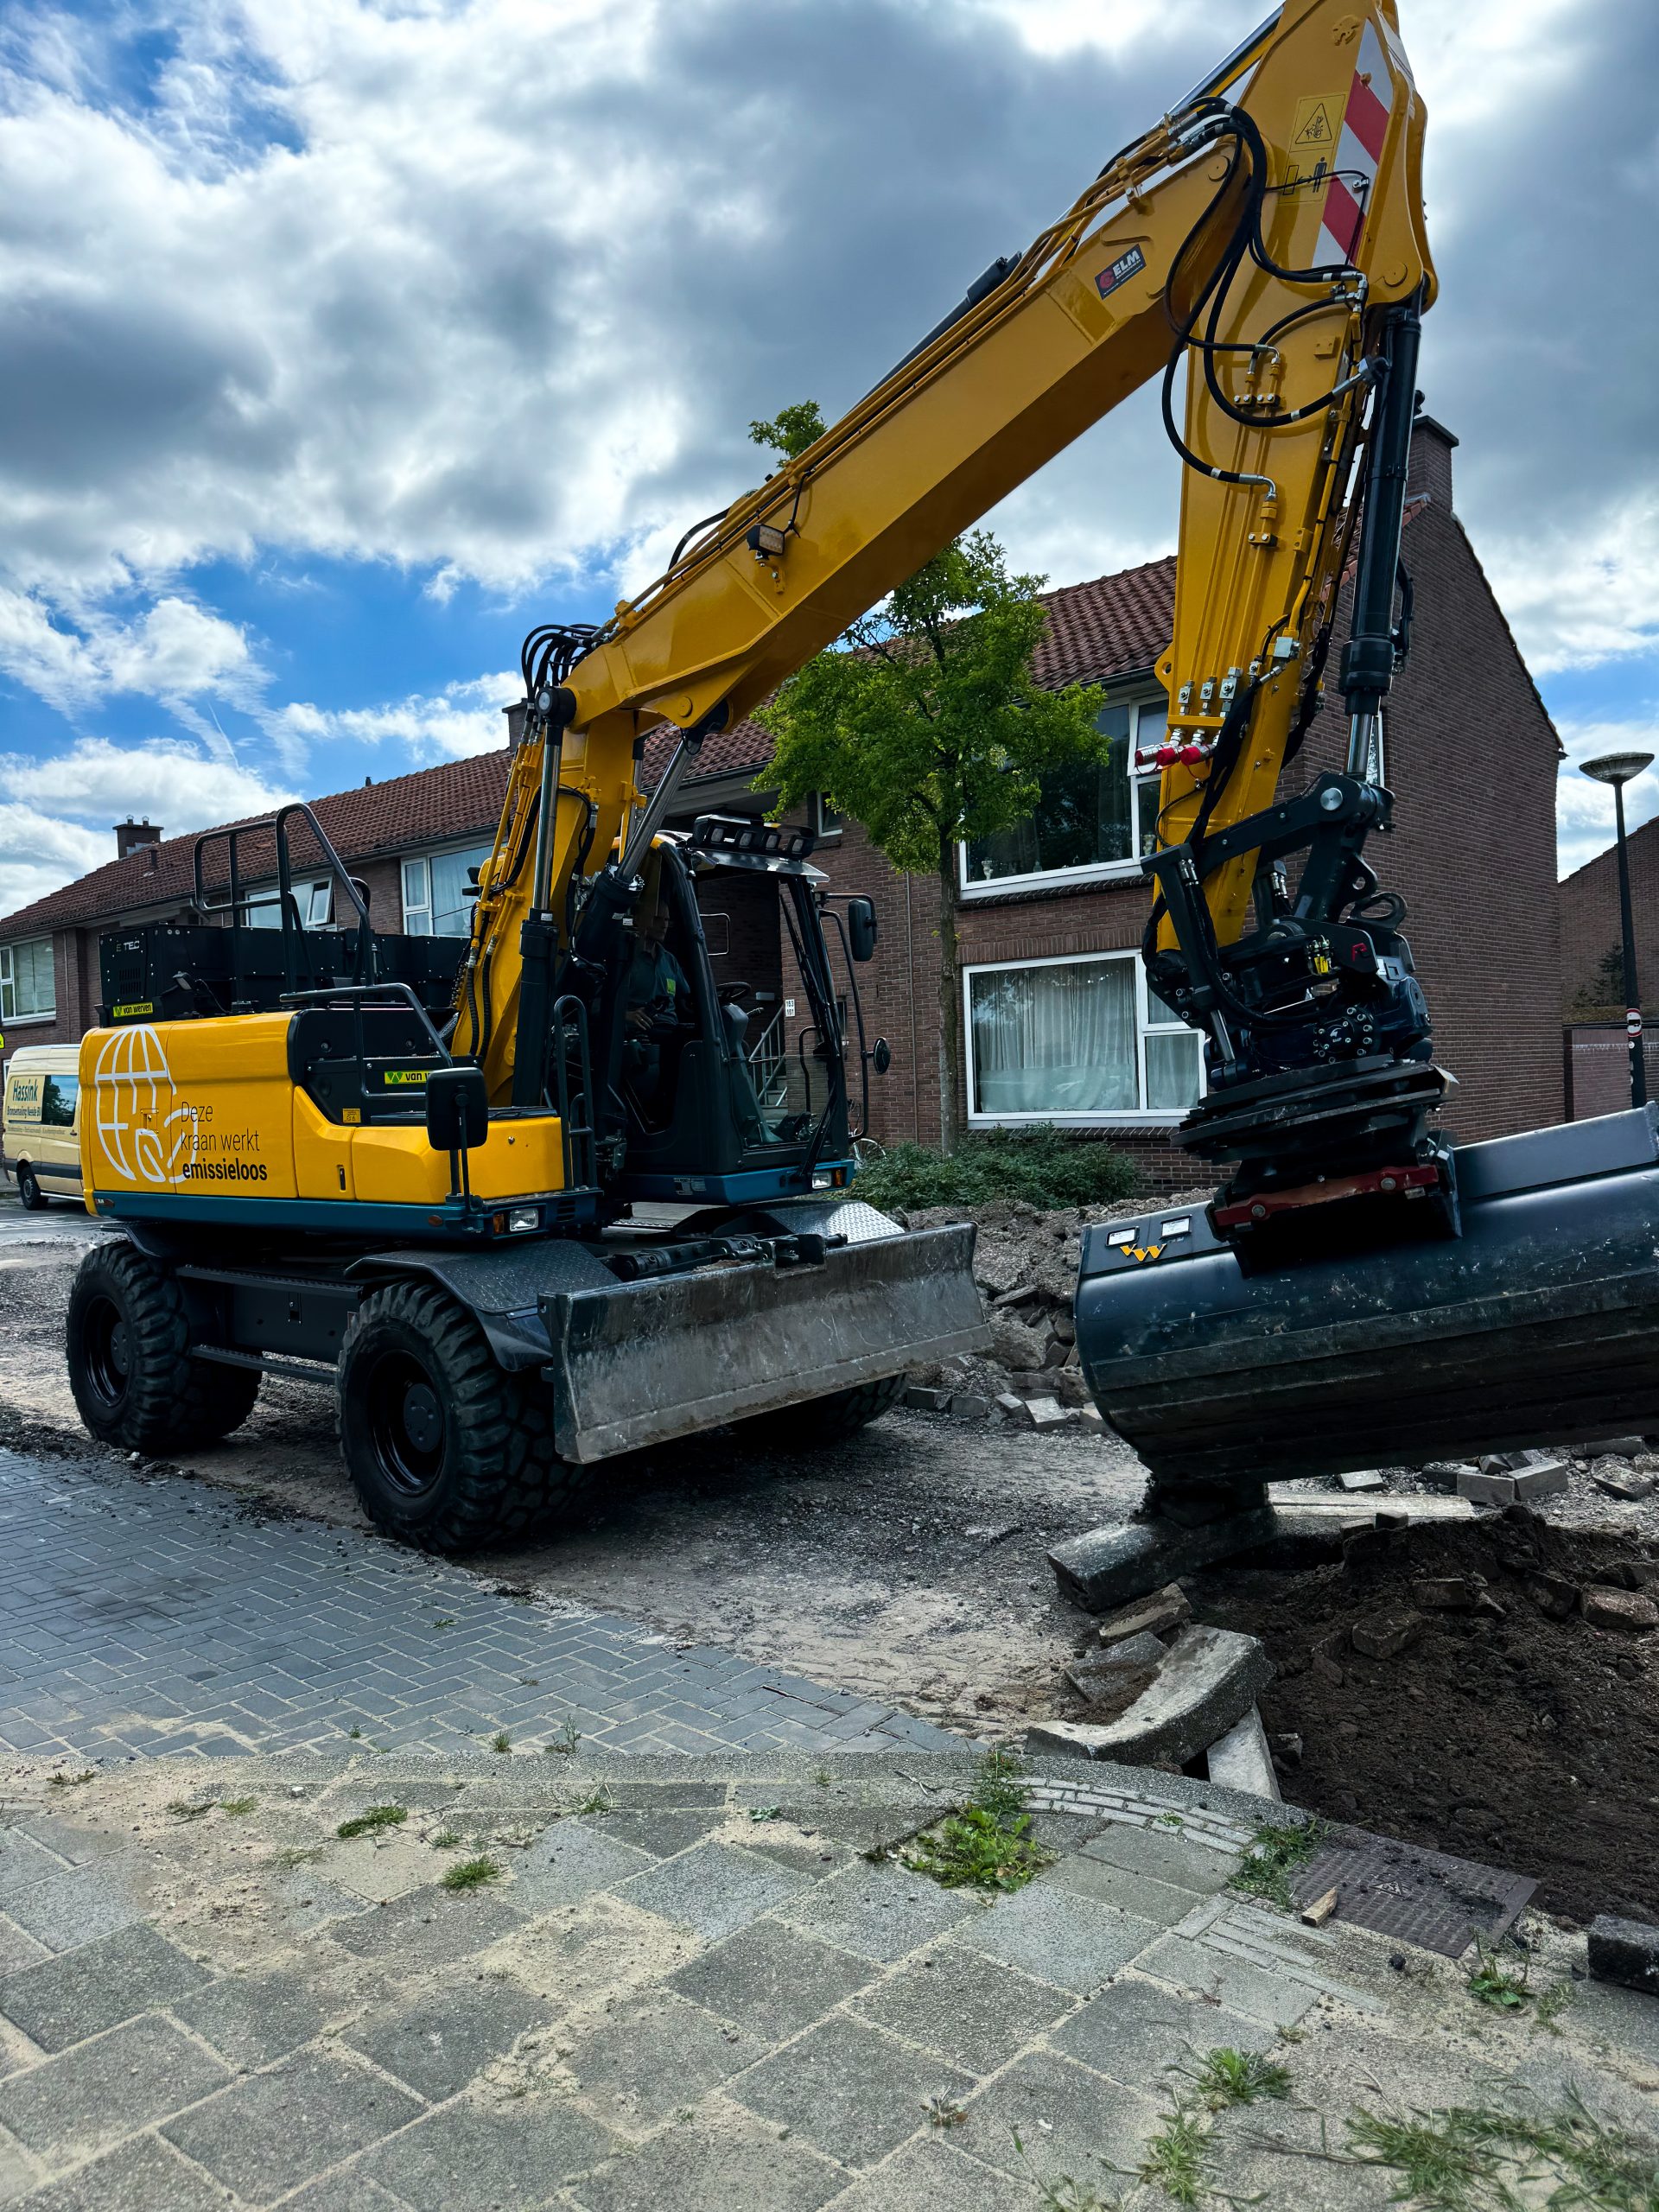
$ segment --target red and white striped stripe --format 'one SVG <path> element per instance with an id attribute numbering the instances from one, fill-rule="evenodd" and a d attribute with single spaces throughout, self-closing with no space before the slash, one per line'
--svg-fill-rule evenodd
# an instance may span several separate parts
<path id="1" fill-rule="evenodd" d="M 1374 24 L 1366 22 L 1338 142 L 1332 175 L 1327 191 L 1315 260 L 1319 264 L 1355 261 L 1389 123 L 1394 95 L 1394 77 Z"/>

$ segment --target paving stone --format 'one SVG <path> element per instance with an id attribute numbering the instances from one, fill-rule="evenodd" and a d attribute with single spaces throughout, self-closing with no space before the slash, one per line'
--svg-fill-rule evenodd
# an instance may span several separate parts
<path id="1" fill-rule="evenodd" d="M 1111 2169 L 1135 2167 L 1141 2142 L 1156 2120 L 1158 2107 L 1152 2098 L 1122 2088 L 1103 2094 L 1099 2075 L 1053 2053 L 1035 2051 L 1021 2058 L 967 2104 L 965 2123 L 951 2132 L 953 2146 L 1021 2181 L 1053 2188 L 1068 2178 L 1080 2194 L 1091 2190 L 1110 2201 L 1121 2192 L 1122 2181 Z"/>
<path id="2" fill-rule="evenodd" d="M 860 1853 L 876 1853 L 906 1840 L 938 1820 L 942 1808 L 938 1799 L 928 1804 L 842 1806 L 798 1801 L 784 1804 L 781 1813 L 810 1834 L 845 1845 Z"/>
<path id="3" fill-rule="evenodd" d="M 149 1925 L 142 1923 L 57 1956 L 0 1981 L 0 2010 L 46 2051 L 56 2052 L 154 2007 L 166 2006 L 210 1980 L 208 1974 Z"/>
<path id="4" fill-rule="evenodd" d="M 725 1808 L 663 1808 L 655 1809 L 620 1810 L 605 1816 L 605 1830 L 613 1839 L 630 1845 L 659 1859 L 693 1847 L 725 1819 Z"/>
<path id="5" fill-rule="evenodd" d="M 1318 1991 L 1301 1982 L 1190 1938 L 1166 1933 L 1147 1948 L 1136 1961 L 1137 1971 L 1276 2026 L 1292 2026 L 1314 2002 Z"/>
<path id="6" fill-rule="evenodd" d="M 225 2212 L 225 2191 L 187 2164 L 166 2142 L 145 2134 L 136 2138 L 64 2178 L 39 2190 L 24 2200 L 29 2212 Z"/>
<path id="7" fill-rule="evenodd" d="M 1653 1995 L 1659 1995 L 1659 1926 L 1612 1915 L 1599 1915 L 1592 1920 L 1588 1933 L 1588 1963 L 1592 1976 Z"/>
<path id="8" fill-rule="evenodd" d="M 1092 1898 L 1157 1928 L 1171 1928 L 1186 1917 L 1195 1904 L 1195 1892 L 1078 1853 L 1061 1861 L 1043 1878 L 1047 1884 Z"/>
<path id="9" fill-rule="evenodd" d="M 807 1886 L 804 1878 L 741 1848 L 718 1843 L 707 1843 L 626 1883 L 616 1892 L 634 1905 L 695 1930 L 710 1942 L 727 1936 Z"/>
<path id="10" fill-rule="evenodd" d="M 56 2159 L 88 2155 L 111 2145 L 117 2139 L 187 2107 L 216 2089 L 228 2078 L 226 2070 L 171 2024 L 152 2017 L 140 2018 L 0 2083 L 0 2122 L 29 2150 Z"/>
<path id="11" fill-rule="evenodd" d="M 233 2066 L 250 2069 L 270 2063 L 313 2037 L 342 2006 L 331 1999 L 313 1973 L 298 1968 L 228 1974 L 169 2008 L 179 2021 L 213 2045 Z"/>
<path id="12" fill-rule="evenodd" d="M 416 2212 L 497 2212 L 497 2208 L 541 2206 L 566 2178 L 600 2164 L 619 2148 L 617 2139 L 564 2100 L 535 2096 L 493 2111 L 460 2101 L 446 2106 L 370 2154 L 360 2164 L 368 2178 L 381 2183 Z"/>
<path id="13" fill-rule="evenodd" d="M 753 2069 L 732 2086 L 731 2094 L 760 2115 L 790 2129 L 821 2152 L 855 2167 L 870 2165 L 927 2123 L 927 2101 L 935 2095 L 963 2100 L 974 2086 L 972 2077 L 919 2053 L 859 2022 L 836 2017 Z"/>
<path id="14" fill-rule="evenodd" d="M 1061 1988 L 1080 1994 L 1090 1993 L 1152 1942 L 1160 1931 L 1146 1922 L 1041 1879 L 1013 1896 L 1002 1898 L 961 1930 L 958 1941 Z"/>
<path id="15" fill-rule="evenodd" d="M 304 2050 L 269 2071 L 245 2076 L 194 2111 L 168 2123 L 162 2132 L 170 2141 L 238 2195 L 257 2203 L 282 2195 L 405 2124 L 423 2109 L 418 2100 L 403 2088 L 328 2050 Z"/>
<path id="16" fill-rule="evenodd" d="M 527 1852 L 514 1858 L 512 1894 L 515 1903 L 536 1913 L 579 1903 L 597 1891 L 616 1887 L 656 1864 L 651 1853 L 608 1833 L 605 1821 L 563 1821 L 546 1832 Z"/>
<path id="17" fill-rule="evenodd" d="M 1038 2207 L 1036 2187 L 1014 2182 L 1009 2176 L 994 2172 L 936 2137 L 906 2144 L 890 2158 L 833 2200 L 833 2212 L 1013 2212 L 1016 2207 Z"/>
<path id="18" fill-rule="evenodd" d="M 372 2013 L 341 2033 L 340 2042 L 359 2050 L 431 2102 L 439 2102 L 463 2089 L 484 2067 L 509 2050 L 519 2036 L 550 2019 L 554 2007 L 512 1985 L 492 1977 L 459 1986 L 448 1977 L 437 1991 L 387 2011 Z"/>
<path id="19" fill-rule="evenodd" d="M 804 2145 L 721 2099 L 710 2099 L 687 2120 L 662 2131 L 653 2141 L 572 2185 L 569 2196 L 584 2212 L 815 2212 L 845 2188 L 846 2172 Z"/>
<path id="20" fill-rule="evenodd" d="M 976 1900 L 890 1864 L 857 1865 L 830 1877 L 779 1910 L 780 1918 L 868 1960 L 887 1963 L 931 1941 L 962 1921 L 987 1910 Z"/>
<path id="21" fill-rule="evenodd" d="M 1275 1532 L 1273 1508 L 1263 1505 L 1197 1529 L 1179 1529 L 1166 1523 L 1134 1522 L 1091 1530 L 1058 1544 L 1047 1555 L 1063 1595 L 1090 1611 L 1103 1612 L 1122 1606 L 1220 1560 L 1270 1541 Z"/>
<path id="22" fill-rule="evenodd" d="M 668 1986 L 757 2035 L 779 2041 L 800 2031 L 869 1982 L 875 1969 L 869 1962 L 807 1936 L 779 1920 L 762 1919 L 712 1948 L 668 1978 Z"/>
<path id="23" fill-rule="evenodd" d="M 5 1908 L 13 1921 L 51 1951 L 61 1953 L 137 1923 L 144 1915 L 130 1878 L 130 1869 L 123 1862 L 107 1861 L 55 1872 L 12 1896 Z"/>
<path id="24" fill-rule="evenodd" d="M 52 1874 L 64 1872 L 62 1860 L 31 1836 L 17 1827 L 0 1827 L 0 1905 L 5 1904 L 12 1897 L 29 1889 Z"/>
<path id="25" fill-rule="evenodd" d="M 1217 2115 L 1211 2136 L 1211 2170 L 1224 2179 L 1224 2187 L 1234 2203 L 1294 2208 L 1295 2212 L 1385 2212 L 1398 2203 L 1399 2175 L 1387 2167 L 1332 2164 L 1325 2154 L 1342 2143 L 1342 2129 L 1320 2121 L 1325 2115 L 1292 2103 L 1275 2101 Z M 1282 2152 L 1270 2146 L 1279 2141 L 1291 2147 Z"/>
<path id="26" fill-rule="evenodd" d="M 1070 1998 L 998 1961 L 963 1946 L 949 1945 L 917 1957 L 859 1999 L 852 2008 L 860 2016 L 978 2074 L 990 2073 L 1043 2033 L 1070 2008 Z"/>
<path id="27" fill-rule="evenodd" d="M 357 2164 L 353 2164 L 310 2185 L 296 2196 L 285 2198 L 281 2212 L 407 2212 L 392 2196 L 364 2176 Z"/>
<path id="28" fill-rule="evenodd" d="M 6 1917 L 0 1916 L 0 1976 L 10 1975 L 53 1955 L 45 1946 L 17 1927 Z"/>
<path id="29" fill-rule="evenodd" d="M 430 1967 L 449 1964 L 484 1948 L 524 1923 L 526 1916 L 489 1891 L 453 1894 L 433 1885 L 329 1927 L 329 1939 L 356 1955 L 372 1959 L 392 1959 Z"/>
<path id="30" fill-rule="evenodd" d="M 647 2133 L 663 2120 L 765 2056 L 768 2044 L 680 1996 L 654 1990 L 617 2003 L 602 2024 L 561 2048 L 562 2063 L 578 2085 L 583 2105 L 619 2133 L 632 2136 Z"/>
<path id="31" fill-rule="evenodd" d="M 1200 1843 L 1183 1834 L 1179 1826 L 1141 1827 L 1124 1822 L 1109 1822 L 1082 1844 L 1083 1856 L 1150 1876 L 1156 1880 L 1190 1890 L 1196 1895 L 1210 1895 L 1224 1888 L 1239 1862 L 1238 1856 Z"/>
<path id="32" fill-rule="evenodd" d="M 1127 2086 L 1156 2089 L 1167 2069 L 1187 2063 L 1194 2054 L 1224 2046 L 1243 2050 L 1267 2050 L 1274 2045 L 1276 2031 L 1268 2025 L 1214 2005 L 1179 1997 L 1129 1974 L 1116 1979 L 1052 2033 L 1052 2043 L 1068 2056 Z"/>

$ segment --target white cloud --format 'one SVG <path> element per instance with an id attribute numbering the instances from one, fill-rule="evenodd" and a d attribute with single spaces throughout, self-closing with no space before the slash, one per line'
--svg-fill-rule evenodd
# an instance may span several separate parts
<path id="1" fill-rule="evenodd" d="M 242 701 L 256 696 L 264 677 L 240 628 L 175 594 L 160 597 L 135 621 L 124 622 L 94 609 L 75 617 L 35 596 L 0 587 L 0 668 L 66 714 L 73 715 L 114 692 L 158 697 L 177 711 L 203 694 L 213 691 Z"/>
<path id="2" fill-rule="evenodd" d="M 438 694 L 416 695 L 374 708 L 326 710 L 308 702 L 292 703 L 267 718 L 266 728 L 280 742 L 305 749 L 334 738 L 378 744 L 390 740 L 404 745 L 416 762 L 454 758 L 500 748 L 507 741 L 503 708 L 523 695 L 523 680 L 517 671 L 453 683 Z"/>
<path id="3" fill-rule="evenodd" d="M 185 744 L 165 742 L 125 747 L 96 737 L 82 739 L 61 753 L 38 760 L 16 754 L 0 755 L 0 798 L 76 821 L 107 825 L 129 814 L 160 823 L 170 836 L 263 812 L 296 795 L 226 760 L 215 760 Z M 99 860 L 114 856 L 112 842 L 106 826 L 98 834 Z"/>
<path id="4" fill-rule="evenodd" d="M 0 913 L 11 913 L 115 856 L 113 840 L 107 829 L 100 834 L 82 825 L 54 817 L 30 806 L 0 801 Z"/>
<path id="5" fill-rule="evenodd" d="M 1659 642 L 1659 496 L 1646 492 L 1598 518 L 1586 529 L 1562 527 L 1541 516 L 1535 527 L 1517 537 L 1503 537 L 1482 547 L 1484 563 L 1535 676 L 1586 667 L 1650 650 Z"/>

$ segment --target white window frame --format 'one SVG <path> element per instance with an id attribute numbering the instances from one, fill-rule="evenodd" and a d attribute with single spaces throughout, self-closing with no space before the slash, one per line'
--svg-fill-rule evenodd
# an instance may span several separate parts
<path id="1" fill-rule="evenodd" d="M 320 928 L 333 925 L 333 884 L 330 879 L 301 878 L 291 881 L 290 888 L 299 912 L 302 929 Z M 282 928 L 279 886 L 275 882 L 243 891 L 238 908 L 243 926 L 276 931 Z M 271 910 L 276 918 L 268 922 L 256 922 L 249 918 L 255 909 Z M 325 893 L 325 912 L 319 918 L 311 918 L 318 893 Z"/>
<path id="2" fill-rule="evenodd" d="M 1169 1128 L 1179 1121 L 1184 1109 L 1165 1107 L 1078 1112 L 1059 1110 L 986 1114 L 976 1109 L 971 977 L 980 975 L 1120 960 L 1132 962 L 1135 967 L 1137 1094 L 1143 1102 L 1147 1096 L 1147 1041 L 1149 1035 L 1178 1032 L 1197 1033 L 1152 998 L 1139 952 L 1106 948 L 1096 951 L 1040 958 L 970 963 L 962 968 L 961 980 L 969 1126 L 975 1128 L 1048 1123 L 1058 1127 L 1097 1128 Z M 1198 1097 L 1205 1096 L 1205 1080 L 1200 1042 Z"/>
<path id="3" fill-rule="evenodd" d="M 985 879 L 971 879 L 969 874 L 969 849 L 966 840 L 958 842 L 958 877 L 961 898 L 966 903 L 1033 888 L 1142 880 L 1140 858 L 1090 863 L 1072 868 L 1033 871 Z M 1141 775 L 1135 768 L 1135 752 L 1140 741 L 1141 713 L 1147 709 L 1166 710 L 1166 695 L 1157 689 L 1130 697 L 1109 698 L 1106 705 L 1128 708 L 1132 713 L 1127 753 L 1127 771 L 1130 785 L 1131 828 L 1138 831 L 1138 785 L 1158 779 L 1160 770 Z"/>
<path id="4" fill-rule="evenodd" d="M 816 842 L 820 843 L 841 838 L 845 824 L 845 817 L 831 807 L 822 792 L 813 792 L 810 797 L 809 807 L 809 823 L 814 833 Z"/>
<path id="5" fill-rule="evenodd" d="M 0 946 L 0 1027 L 8 1029 L 52 1023 L 57 1020 L 55 959 L 53 938 L 49 936 L 16 941 Z M 48 966 L 51 976 L 53 1004 L 48 1009 L 19 1014 L 15 1012 L 15 955 L 20 949 L 41 944 L 48 947 Z"/>
<path id="6" fill-rule="evenodd" d="M 433 935 L 432 922 L 431 863 L 436 859 L 482 849 L 487 855 L 490 841 L 475 837 L 403 855 L 399 864 L 399 893 L 404 934 Z M 423 897 L 414 903 L 408 899 L 409 870 L 418 868 Z M 417 929 L 411 925 L 411 916 L 422 917 L 423 926 Z"/>

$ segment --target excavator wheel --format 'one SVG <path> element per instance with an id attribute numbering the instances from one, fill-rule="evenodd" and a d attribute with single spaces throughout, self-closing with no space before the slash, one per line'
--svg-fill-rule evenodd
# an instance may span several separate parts
<path id="1" fill-rule="evenodd" d="M 897 1403 L 906 1386 L 906 1376 L 901 1374 L 801 1402 L 737 1423 L 734 1433 L 744 1442 L 773 1449 L 814 1451 L 842 1443 Z"/>
<path id="2" fill-rule="evenodd" d="M 475 1319 L 456 1300 L 429 1282 L 409 1281 L 378 1288 L 364 1300 L 346 1328 L 339 1377 L 342 1452 L 352 1482 L 376 1527 L 400 1541 L 432 1552 L 458 1553 L 512 1539 L 569 1510 L 588 1484 L 587 1471 L 560 1459 L 554 1448 L 551 1401 L 535 1382 L 502 1370 Z"/>
<path id="3" fill-rule="evenodd" d="M 257 1370 L 212 1364 L 189 1357 L 188 1321 L 182 1294 L 173 1274 L 124 1240 L 113 1240 L 88 1252 L 77 1272 L 68 1306 L 67 1353 L 71 1388 L 88 1432 L 107 1444 L 150 1455 L 163 1455 L 219 1440 L 242 1425 L 253 1408 L 261 1378 Z"/>

